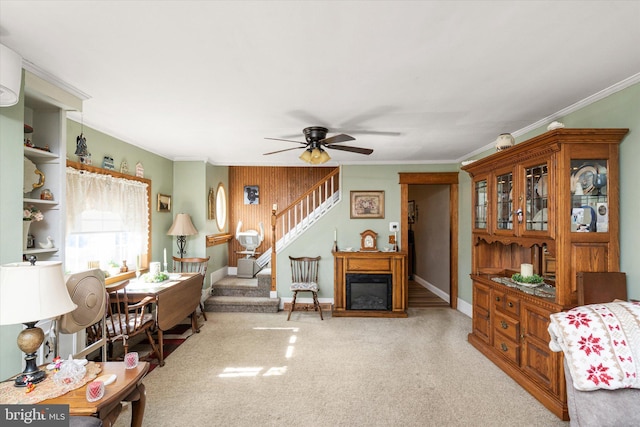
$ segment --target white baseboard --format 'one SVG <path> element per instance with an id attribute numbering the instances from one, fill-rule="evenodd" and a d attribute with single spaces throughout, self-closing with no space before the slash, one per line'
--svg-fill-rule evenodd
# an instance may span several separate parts
<path id="1" fill-rule="evenodd" d="M 415 281 L 429 290 L 450 304 L 450 295 L 446 293 L 439 288 L 419 277 L 414 275 L 414 281 Z M 457 300 L 457 310 L 471 318 L 472 316 L 472 305 L 463 300 L 459 298 Z"/>
<path id="2" fill-rule="evenodd" d="M 458 298 L 457 306 L 457 310 L 464 314 L 470 318 L 472 318 L 472 305 L 463 300 L 462 299 Z"/>
<path id="3" fill-rule="evenodd" d="M 450 303 L 450 295 L 443 291 L 439 288 L 418 276 L 414 275 L 413 280 L 435 294 L 439 297 L 444 300 L 448 303 Z"/>

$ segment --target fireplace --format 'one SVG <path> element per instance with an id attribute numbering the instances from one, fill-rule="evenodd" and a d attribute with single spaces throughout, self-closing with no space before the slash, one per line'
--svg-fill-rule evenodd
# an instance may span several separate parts
<path id="1" fill-rule="evenodd" d="M 361 310 L 392 311 L 392 274 L 346 274 L 346 310 Z"/>
<path id="2" fill-rule="evenodd" d="M 406 318 L 407 292 L 407 282 L 406 253 L 400 252 L 366 251 L 351 252 L 341 251 L 334 251 L 334 302 L 332 312 L 332 317 L 367 317 Z"/>

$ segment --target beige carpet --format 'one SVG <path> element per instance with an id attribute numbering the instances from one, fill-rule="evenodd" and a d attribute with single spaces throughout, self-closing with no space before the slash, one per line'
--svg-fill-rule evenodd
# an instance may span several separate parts
<path id="1" fill-rule="evenodd" d="M 316 313 L 294 312 L 291 321 L 286 322 L 286 314 L 211 313 L 200 334 L 193 335 L 167 359 L 164 367 L 156 369 L 145 378 L 147 403 L 144 426 L 508 426 L 569 426 L 557 418 L 465 341 L 472 324 L 468 317 L 448 308 L 425 309 L 409 309 L 409 317 L 405 319 L 355 318 L 332 318 L 328 312 L 323 322 Z M 130 409 L 126 407 L 115 426 L 129 425 Z"/>

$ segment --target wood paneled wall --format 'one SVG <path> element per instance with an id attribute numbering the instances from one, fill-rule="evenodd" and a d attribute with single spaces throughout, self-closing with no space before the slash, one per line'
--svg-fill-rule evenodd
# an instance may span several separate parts
<path id="1" fill-rule="evenodd" d="M 278 212 L 287 206 L 325 176 L 335 169 L 334 167 L 265 167 L 243 166 L 230 166 L 229 171 L 229 232 L 234 235 L 238 221 L 243 221 L 242 232 L 250 229 L 259 230 L 258 224 L 262 222 L 265 229 L 265 238 L 258 250 L 261 254 L 271 248 L 271 213 L 273 204 L 278 204 Z M 255 205 L 244 204 L 244 189 L 246 185 L 259 186 L 259 204 Z M 238 255 L 235 253 L 243 249 L 234 238 L 229 243 L 229 266 L 237 266 Z"/>

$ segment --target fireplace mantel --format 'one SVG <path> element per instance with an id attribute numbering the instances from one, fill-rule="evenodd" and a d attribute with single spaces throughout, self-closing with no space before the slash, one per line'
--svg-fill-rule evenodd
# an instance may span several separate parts
<path id="1" fill-rule="evenodd" d="M 408 288 L 407 279 L 408 275 L 406 263 L 407 255 L 403 252 L 382 252 L 378 251 L 364 252 L 349 252 L 339 251 L 333 253 L 334 257 L 334 305 L 332 313 L 333 317 L 407 317 Z M 362 274 L 392 274 L 392 310 L 347 310 L 346 276 L 351 273 Z"/>

